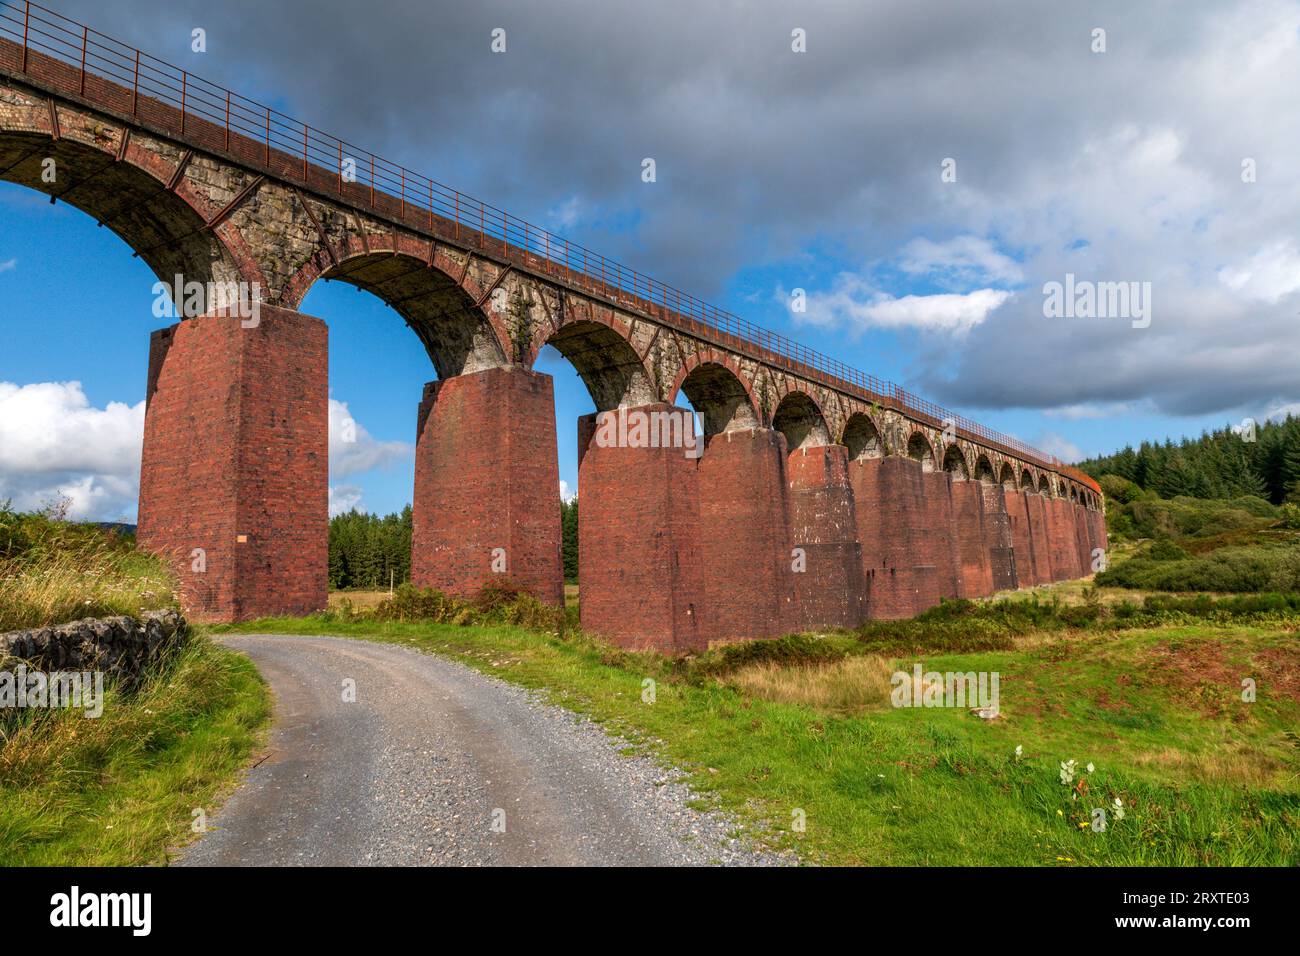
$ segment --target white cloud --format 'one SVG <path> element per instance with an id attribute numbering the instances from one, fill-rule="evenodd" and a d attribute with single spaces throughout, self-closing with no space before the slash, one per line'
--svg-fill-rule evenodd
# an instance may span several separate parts
<path id="1" fill-rule="evenodd" d="M 1023 273 L 1018 263 L 996 249 L 988 239 L 972 235 L 962 235 L 939 243 L 925 238 L 914 239 L 905 246 L 898 265 L 903 271 L 912 276 L 928 275 L 963 284 L 978 283 L 1016 284 L 1023 280 Z"/>
<path id="2" fill-rule="evenodd" d="M 390 467 L 393 463 L 413 455 L 414 445 L 398 441 L 378 441 L 350 415 L 347 403 L 329 399 L 329 466 L 331 478 L 337 479 L 363 473 L 379 467 Z"/>
<path id="3" fill-rule="evenodd" d="M 92 407 L 79 381 L 19 385 L 0 381 L 0 501 L 11 499 L 15 509 L 32 511 L 68 498 L 68 517 L 78 520 L 134 520 L 137 509 L 145 403 L 110 402 L 103 408 Z M 346 403 L 330 400 L 330 470 L 334 480 L 389 465 L 413 453 L 407 442 L 379 442 L 351 418 Z M 330 487 L 330 514 L 362 507 L 362 488 L 353 484 L 340 484 Z"/>
<path id="4" fill-rule="evenodd" d="M 559 491 L 562 502 L 571 502 L 576 496 L 576 492 L 570 492 L 567 482 L 561 479 L 559 482 Z"/>
<path id="5" fill-rule="evenodd" d="M 355 509 L 363 513 L 367 510 L 362 502 L 363 496 L 363 491 L 359 486 L 347 484 L 329 486 L 329 515 L 332 517 Z"/>
<path id="6" fill-rule="evenodd" d="M 1066 406 L 1060 408 L 1045 410 L 1047 416 L 1071 421 L 1093 419 L 1111 418 L 1127 414 L 1133 409 L 1133 404 L 1126 402 L 1116 403 L 1085 403 Z"/>
<path id="7" fill-rule="evenodd" d="M 875 289 L 861 277 L 843 272 L 835 281 L 830 292 L 808 294 L 806 312 L 800 318 L 809 324 L 832 327 L 842 325 L 890 329 L 909 328 L 961 336 L 982 323 L 1013 294 L 1005 290 L 986 288 L 962 294 L 950 293 L 896 297 Z M 778 297 L 787 301 L 784 290 L 778 290 Z"/>
<path id="8" fill-rule="evenodd" d="M 1067 463 L 1072 463 L 1082 460 L 1085 456 L 1081 448 L 1061 435 L 1053 432 L 1044 432 L 1039 434 L 1031 444 L 1035 447 Z"/>
<path id="9" fill-rule="evenodd" d="M 1233 266 L 1226 266 L 1219 270 L 1218 277 L 1225 286 L 1254 300 L 1274 303 L 1300 289 L 1300 255 L 1294 241 L 1288 239 L 1273 243 L 1258 251 L 1246 261 Z"/>
<path id="10" fill-rule="evenodd" d="M 67 516 L 80 520 L 129 520 L 136 511 L 145 402 L 133 406 L 111 401 L 103 408 L 92 407 L 79 381 L 21 385 L 0 381 L 0 500 L 12 499 L 14 507 L 23 510 L 34 510 L 66 497 L 70 502 Z"/>
<path id="11" fill-rule="evenodd" d="M 17 264 L 17 258 L 11 258 L 0 262 L 0 273 L 11 271 L 15 269 Z"/>

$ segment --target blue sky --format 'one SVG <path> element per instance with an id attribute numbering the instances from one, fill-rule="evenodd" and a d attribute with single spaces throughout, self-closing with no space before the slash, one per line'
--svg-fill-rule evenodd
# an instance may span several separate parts
<path id="1" fill-rule="evenodd" d="M 1067 459 L 1300 409 L 1298 200 L 1300 119 L 1288 92 L 1300 86 L 1300 4 L 1266 0 L 1231 9 L 1211 3 L 1099 3 L 1082 12 L 1008 0 L 924 14 L 910 3 L 812 4 L 793 16 L 779 3 L 752 17 L 675 0 L 605 18 L 577 0 L 557 0 L 545 10 L 496 0 L 444 9 L 394 1 L 362 23 L 342 0 L 321 0 L 307 19 L 294 4 L 142 0 L 133 18 L 115 17 L 90 0 L 66 0 L 64 12 L 617 259 L 632 267 Z M 66 493 L 78 517 L 133 520 L 148 343 L 155 278 L 118 238 L 79 211 L 0 182 L 0 494 L 26 506 Z M 411 500 L 415 406 L 434 369 L 416 338 L 384 303 L 341 283 L 318 283 L 301 305 L 331 328 L 330 393 L 364 430 L 360 447 L 332 457 L 333 504 L 387 513 Z M 1045 317 L 1043 286 L 1070 273 L 1087 280 L 1151 283 L 1154 322 L 1140 330 L 1125 318 Z M 551 352 L 537 366 L 555 378 L 560 480 L 576 489 L 575 420 L 594 406 L 566 361 Z M 498 24 L 509 30 L 509 52 L 493 56 L 487 34 Z M 807 53 L 791 53 L 790 26 L 807 28 Z M 193 26 L 206 28 L 210 54 L 190 52 Z M 1096 23 L 1108 29 L 1108 51 L 1089 49 Z M 642 158 L 656 158 L 657 181 L 641 181 Z M 792 290 L 806 290 L 807 312 L 789 311 Z M 955 181 L 940 176 L 945 159 L 955 158 Z"/>

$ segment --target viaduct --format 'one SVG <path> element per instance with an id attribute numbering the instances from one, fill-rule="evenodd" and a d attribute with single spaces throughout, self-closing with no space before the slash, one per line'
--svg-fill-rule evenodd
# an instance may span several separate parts
<path id="1" fill-rule="evenodd" d="M 261 291 L 256 325 L 218 294 L 205 311 L 151 335 L 138 533 L 140 545 L 172 558 L 192 613 L 221 621 L 316 610 L 326 605 L 328 460 L 326 324 L 296 309 L 315 281 L 334 278 L 367 289 L 391 306 L 421 340 L 437 373 L 418 401 L 412 566 L 414 583 L 471 595 L 502 570 L 545 602 L 563 601 L 552 382 L 531 365 L 548 342 L 572 362 L 600 411 L 668 411 L 681 393 L 704 417 L 704 454 L 594 442 L 595 416 L 579 419 L 581 614 L 584 627 L 626 645 L 683 653 L 722 640 L 912 615 L 941 600 L 1085 576 L 1105 536 L 1100 489 L 1089 477 L 1031 449 L 488 206 L 40 7 L 0 1 L 0 175 L 83 210 L 117 233 L 169 286 L 177 275 L 221 289 L 241 281 Z"/>

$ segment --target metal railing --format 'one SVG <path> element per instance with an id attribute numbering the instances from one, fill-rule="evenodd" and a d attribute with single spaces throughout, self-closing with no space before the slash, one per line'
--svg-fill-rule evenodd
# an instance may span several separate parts
<path id="1" fill-rule="evenodd" d="M 577 276 L 666 310 L 662 319 L 671 323 L 675 315 L 758 348 L 807 378 L 809 369 L 845 392 L 955 426 L 961 433 L 997 445 L 1091 485 L 1092 479 L 1014 437 L 990 429 L 885 381 L 658 281 L 486 203 L 312 127 L 264 104 L 239 95 L 35 3 L 0 0 L 0 38 L 9 38 L 19 51 L 18 71 L 59 90 L 176 135 L 200 147 L 221 152 L 319 192 L 339 194 L 348 204 L 460 242 L 499 241 L 503 254 L 544 260 L 543 271 Z"/>

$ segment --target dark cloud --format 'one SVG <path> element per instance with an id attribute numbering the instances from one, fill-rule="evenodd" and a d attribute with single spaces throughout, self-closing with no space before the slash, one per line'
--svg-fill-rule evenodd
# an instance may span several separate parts
<path id="1" fill-rule="evenodd" d="M 873 267 L 897 262 L 910 241 L 975 237 L 1023 261 L 1018 294 L 962 339 L 919 346 L 914 380 L 938 399 L 970 407 L 1045 407 L 1149 398 L 1170 414 L 1201 413 L 1300 396 L 1294 368 L 1298 298 L 1283 279 L 1262 278 L 1259 251 L 1294 234 L 1300 181 L 1295 165 L 1300 119 L 1291 101 L 1300 81 L 1300 10 L 1295 3 L 1120 2 L 1067 5 L 1036 2 L 824 3 L 576 2 L 383 3 L 147 0 L 113 13 L 94 0 L 65 0 L 62 11 L 237 89 L 268 98 L 321 127 L 540 223 L 550 225 L 649 274 L 706 297 L 717 294 L 740 266 L 779 262 L 815 243 L 842 251 L 869 284 Z M 1039 288 L 1070 270 L 1099 280 L 1151 280 L 1156 293 L 1152 328 L 1043 319 Z M 209 54 L 189 53 L 189 30 L 199 25 L 208 31 Z M 937 169 L 945 156 L 958 160 L 958 183 L 940 184 Z M 657 161 L 658 183 L 642 184 L 639 164 L 647 155 Z M 1242 157 L 1258 160 L 1259 182 L 1240 183 Z M 1300 253 L 1281 249 L 1273 273 L 1300 266 Z M 790 53 L 793 27 L 807 30 L 808 53 Z M 506 29 L 508 52 L 490 53 L 490 30 Z M 1090 51 L 1091 30 L 1106 29 L 1107 53 Z"/>

